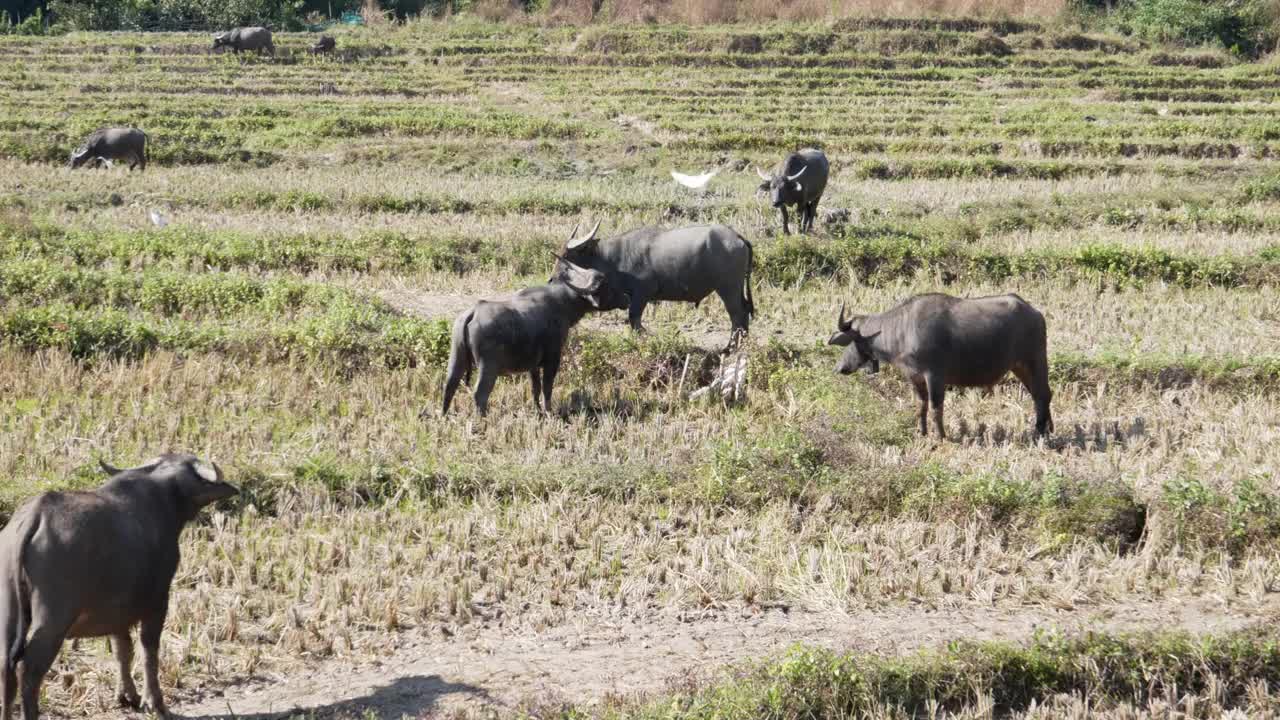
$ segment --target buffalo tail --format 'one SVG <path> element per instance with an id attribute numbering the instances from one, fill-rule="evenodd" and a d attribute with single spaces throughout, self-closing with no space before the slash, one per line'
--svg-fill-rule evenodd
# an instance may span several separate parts
<path id="1" fill-rule="evenodd" d="M 473 309 L 457 320 L 453 326 L 451 349 L 447 370 L 446 383 L 444 393 L 442 414 L 447 414 L 450 405 L 460 382 L 465 378 L 465 382 L 469 385 L 471 381 L 472 365 L 472 352 L 469 334 L 469 326 L 475 313 Z"/>
<path id="2" fill-rule="evenodd" d="M 32 538 L 39 528 L 39 516 L 35 515 L 26 528 L 16 548 L 10 589 L 12 602 L 11 606 L 16 613 L 16 631 L 8 648 L 7 669 L 12 673 L 25 654 L 27 628 L 27 618 L 30 614 L 30 598 L 23 590 L 23 584 L 25 551 Z"/>
<path id="3" fill-rule="evenodd" d="M 748 264 L 745 276 L 744 283 L 745 287 L 744 294 L 746 309 L 749 317 L 754 319 L 755 315 L 755 308 L 753 300 L 751 279 L 754 263 L 754 250 L 752 244 L 739 234 L 739 237 L 746 246 L 748 250 Z"/>

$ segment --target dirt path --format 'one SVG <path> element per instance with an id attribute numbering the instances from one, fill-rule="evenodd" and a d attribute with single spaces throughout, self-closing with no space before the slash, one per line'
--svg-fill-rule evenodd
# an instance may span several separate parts
<path id="1" fill-rule="evenodd" d="M 982 608 L 936 611 L 913 607 L 877 612 L 838 614 L 772 610 L 750 615 L 724 614 L 702 617 L 659 616 L 641 621 L 594 618 L 540 632 L 482 629 L 469 636 L 444 637 L 438 630 L 409 631 L 378 661 L 360 664 L 347 660 L 326 661 L 301 674 L 260 679 L 197 697 L 173 697 L 174 712 L 183 717 L 268 718 L 303 712 L 314 718 L 341 716 L 413 717 L 440 716 L 462 709 L 488 711 L 502 717 L 525 701 L 592 703 L 611 695 L 659 692 L 694 677 L 712 677 L 729 664 L 778 654 L 794 643 L 830 648 L 895 654 L 938 645 L 952 639 L 1025 641 L 1037 629 L 1132 631 L 1180 629 L 1200 633 L 1223 633 L 1280 614 L 1280 598 L 1272 596 L 1257 602 L 1205 598 L 1060 611 L 1037 608 Z"/>

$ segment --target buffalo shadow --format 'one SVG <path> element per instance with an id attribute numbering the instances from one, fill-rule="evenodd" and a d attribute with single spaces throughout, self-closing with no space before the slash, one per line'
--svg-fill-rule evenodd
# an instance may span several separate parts
<path id="1" fill-rule="evenodd" d="M 1148 435 L 1147 421 L 1139 416 L 1130 421 L 1118 421 L 1063 424 L 1055 421 L 1056 429 L 1041 439 L 1025 426 L 1008 427 L 1000 423 L 988 424 L 984 422 L 973 423 L 962 417 L 948 429 L 948 439 L 963 444 L 984 447 L 1031 447 L 1042 443 L 1045 448 L 1056 451 L 1075 450 L 1086 452 L 1104 452 L 1113 447 L 1127 447 L 1133 442 Z"/>
<path id="2" fill-rule="evenodd" d="M 329 718 L 392 718 L 429 716 L 436 708 L 438 701 L 444 696 L 457 693 L 465 693 L 487 701 L 490 695 L 484 689 L 463 683 L 451 683 L 437 675 L 425 676 L 419 675 L 399 678 L 364 695 L 324 705 L 309 707 L 296 706 L 273 712 L 243 714 L 235 712 L 231 705 L 226 713 L 196 716 L 173 713 L 174 720 L 281 720 L 294 717 L 321 720 Z"/>

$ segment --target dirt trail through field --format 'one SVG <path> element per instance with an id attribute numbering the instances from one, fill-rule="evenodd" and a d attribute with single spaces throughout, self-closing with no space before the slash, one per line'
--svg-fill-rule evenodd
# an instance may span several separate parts
<path id="1" fill-rule="evenodd" d="M 659 692 L 694 678 L 713 679 L 730 664 L 778 655 L 795 642 L 842 651 L 854 650 L 896 654 L 939 645 L 951 639 L 1025 641 L 1038 629 L 1130 631 L 1179 629 L 1199 633 L 1220 633 L 1280 615 L 1280 600 L 1273 596 L 1257 601 L 1224 602 L 1219 597 L 1105 606 L 1059 611 L 1046 608 L 979 608 L 933 611 L 918 606 L 852 614 L 774 610 L 694 616 L 661 615 L 637 620 L 584 616 L 578 622 L 542 631 L 484 628 L 447 637 L 434 627 L 402 632 L 381 659 L 361 664 L 348 660 L 327 660 L 302 673 L 261 679 L 194 697 L 174 696 L 174 711 L 182 717 L 268 718 L 303 712 L 317 718 L 340 716 L 431 717 L 465 709 L 505 716 L 525 701 L 592 703 L 609 696 Z"/>

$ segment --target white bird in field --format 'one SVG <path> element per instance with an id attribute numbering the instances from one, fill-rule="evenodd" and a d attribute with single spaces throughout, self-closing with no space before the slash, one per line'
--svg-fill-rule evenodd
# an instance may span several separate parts
<path id="1" fill-rule="evenodd" d="M 678 183 L 692 189 L 703 189 L 709 182 L 719 171 L 718 169 L 700 175 L 692 176 L 688 175 L 672 170 L 671 175 Z"/>
<path id="2" fill-rule="evenodd" d="M 153 209 L 148 212 L 149 218 L 153 225 L 154 225 L 158 228 L 163 228 L 170 222 L 158 211 Z"/>

